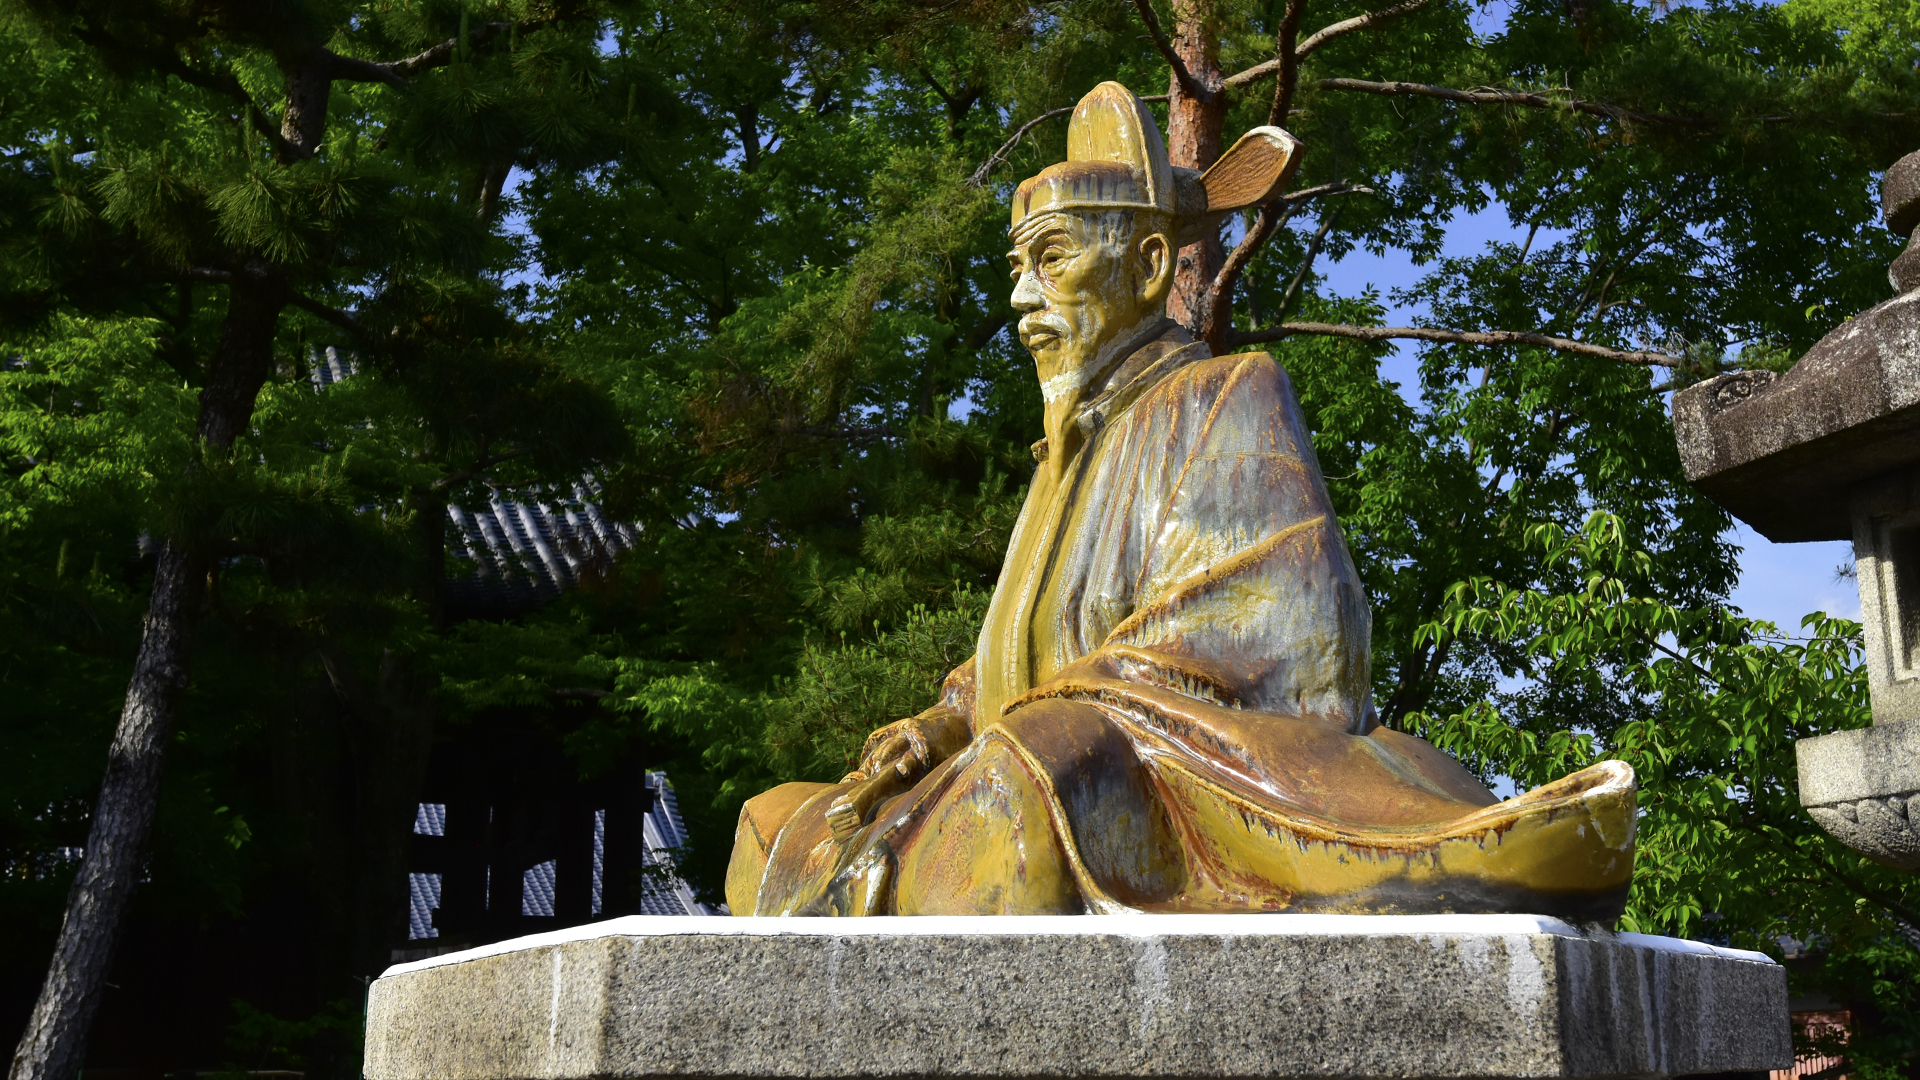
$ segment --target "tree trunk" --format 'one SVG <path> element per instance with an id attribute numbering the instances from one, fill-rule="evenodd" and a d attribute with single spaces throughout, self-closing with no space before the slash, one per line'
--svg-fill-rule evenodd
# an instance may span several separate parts
<path id="1" fill-rule="evenodd" d="M 281 134 L 287 145 L 282 157 L 288 160 L 302 160 L 313 157 L 321 147 L 333 74 L 331 52 L 318 45 L 280 58 L 280 64 L 285 74 L 286 105 L 283 114 Z"/>
<path id="2" fill-rule="evenodd" d="M 1206 96 L 1198 97 L 1188 94 L 1177 74 L 1170 76 L 1168 149 L 1171 165 L 1204 171 L 1220 156 L 1226 101 L 1218 59 L 1219 28 L 1214 17 L 1213 0 L 1178 0 L 1173 7 L 1175 26 L 1170 43 Z M 1225 251 L 1217 233 L 1179 251 L 1174 290 L 1168 304 L 1168 315 L 1191 330 L 1198 331 L 1208 310 L 1211 286 L 1223 262 Z"/>
<path id="3" fill-rule="evenodd" d="M 72 1080 L 80 1074 L 91 1027 L 135 885 L 141 878 L 159 793 L 165 748 L 173 732 L 178 696 L 187 683 L 193 617 L 207 564 L 188 538 L 174 538 L 162 546 L 134 670 L 48 974 L 12 1062 L 9 1080 Z M 234 273 L 226 324 L 200 400 L 199 433 L 208 445 L 224 450 L 246 428 L 258 393 L 269 371 L 277 316 L 289 294 L 265 263 L 256 262 Z"/>
<path id="4" fill-rule="evenodd" d="M 175 703 L 186 682 L 191 619 L 202 569 L 197 558 L 180 542 L 162 545 L 139 653 L 78 870 L 70 890 L 67 911 L 43 988 L 12 1062 L 9 1080 L 70 1080 L 79 1074 L 90 1029 L 133 889 L 141 875 L 160 782 L 163 751 L 171 732 Z"/>

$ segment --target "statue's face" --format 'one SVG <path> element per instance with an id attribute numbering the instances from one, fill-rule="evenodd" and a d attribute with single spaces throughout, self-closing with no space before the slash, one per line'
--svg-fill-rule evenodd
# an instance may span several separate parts
<path id="1" fill-rule="evenodd" d="M 1127 214 L 1059 212 L 1023 225 L 1009 254 L 1015 286 L 1011 303 L 1022 315 L 1017 326 L 1020 340 L 1034 357 L 1049 414 L 1071 407 L 1113 358 L 1111 352 L 1131 339 L 1134 332 L 1161 315 L 1172 276 L 1171 249 L 1164 234 L 1136 225 Z"/>

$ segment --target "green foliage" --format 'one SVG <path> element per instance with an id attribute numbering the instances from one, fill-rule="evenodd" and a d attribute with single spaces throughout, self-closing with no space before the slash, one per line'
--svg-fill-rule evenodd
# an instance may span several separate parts
<path id="1" fill-rule="evenodd" d="M 1577 531 L 1545 523 L 1528 528 L 1528 541 L 1557 580 L 1551 588 L 1515 588 L 1481 577 L 1452 587 L 1439 618 L 1418 631 L 1426 641 L 1476 641 L 1498 657 L 1502 689 L 1456 713 L 1410 717 L 1412 728 L 1490 779 L 1509 776 L 1523 791 L 1606 757 L 1631 763 L 1641 786 L 1637 862 L 1624 929 L 1722 941 L 1780 956 L 1790 941 L 1821 950 L 1810 979 L 1836 988 L 1870 981 L 1880 1018 L 1846 1049 L 1850 1064 L 1864 1075 L 1898 1076 L 1920 1037 L 1920 924 L 1912 876 L 1877 866 L 1823 833 L 1799 806 L 1792 742 L 1870 723 L 1859 624 L 1814 613 L 1798 638 L 1717 605 L 1678 606 L 1658 597 L 1656 557 L 1630 545 L 1627 528 L 1617 516 L 1597 512 Z"/>
<path id="2" fill-rule="evenodd" d="M 329 1002 L 322 1010 L 310 1017 L 289 1021 L 236 998 L 231 1004 L 236 1019 L 228 1030 L 226 1041 L 231 1064 L 229 1072 L 213 1074 L 240 1076 L 263 1070 L 310 1070 L 316 1060 L 329 1061 L 353 1060 L 363 1056 L 364 1028 L 363 1002 L 352 997 Z"/>
<path id="3" fill-rule="evenodd" d="M 871 644 L 850 644 L 844 633 L 834 648 L 810 643 L 799 661 L 799 674 L 771 710 L 766 733 L 773 747 L 775 769 L 780 775 L 832 782 L 856 768 L 867 735 L 882 725 L 925 709 L 938 694 L 938 681 L 972 655 L 990 594 L 964 589 L 957 592 L 950 607 L 935 612 L 917 605 L 895 630 L 876 634 Z"/>

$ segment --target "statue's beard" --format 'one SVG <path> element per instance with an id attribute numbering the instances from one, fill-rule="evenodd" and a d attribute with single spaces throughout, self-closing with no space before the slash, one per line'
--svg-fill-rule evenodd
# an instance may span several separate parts
<path id="1" fill-rule="evenodd" d="M 1063 315 L 1050 311 L 1036 311 L 1022 317 L 1018 326 L 1021 340 L 1026 342 L 1036 362 L 1043 399 L 1050 407 L 1077 398 L 1094 372 L 1083 344 L 1088 340 L 1087 328 L 1077 327 Z M 1041 339 L 1038 348 L 1034 343 L 1036 336 Z"/>
<path id="2" fill-rule="evenodd" d="M 1105 334 L 1104 320 L 1086 320 L 1094 325 L 1078 326 L 1061 314 L 1050 310 L 1030 312 L 1021 318 L 1018 328 L 1021 340 L 1026 343 L 1035 359 L 1042 395 L 1049 412 L 1071 409 L 1082 397 L 1090 384 L 1121 358 L 1115 355 L 1161 317 L 1158 311 L 1147 312 L 1130 325 Z M 1051 348 L 1043 341 L 1041 347 L 1033 348 L 1035 334 L 1052 336 Z"/>

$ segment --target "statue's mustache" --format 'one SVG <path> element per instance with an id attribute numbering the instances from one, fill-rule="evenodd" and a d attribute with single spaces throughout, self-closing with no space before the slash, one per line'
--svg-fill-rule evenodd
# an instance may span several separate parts
<path id="1" fill-rule="evenodd" d="M 1069 336 L 1073 329 L 1072 324 L 1062 315 L 1049 311 L 1042 310 L 1028 313 L 1020 319 L 1018 326 L 1019 337 L 1023 343 L 1029 343 L 1036 333 L 1046 332 L 1063 339 Z"/>

